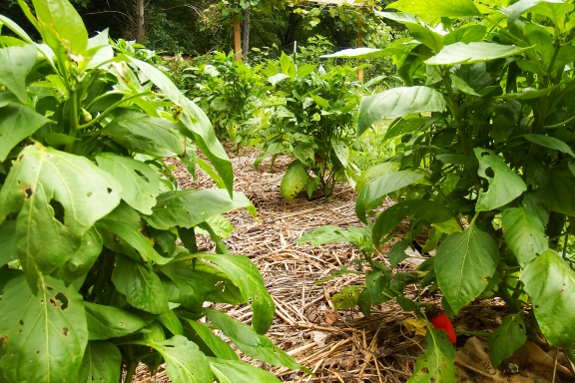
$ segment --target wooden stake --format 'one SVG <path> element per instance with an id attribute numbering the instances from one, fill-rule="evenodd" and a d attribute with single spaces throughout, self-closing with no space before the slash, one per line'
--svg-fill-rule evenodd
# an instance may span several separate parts
<path id="1" fill-rule="evenodd" d="M 360 8 L 358 11 L 358 30 L 359 28 L 358 35 L 358 48 L 359 48 L 363 47 L 363 33 L 362 26 L 363 28 L 362 12 Z M 363 84 L 363 68 L 359 69 L 358 70 L 358 81 Z M 360 61 L 358 58 L 358 66 Z"/>
<path id="2" fill-rule="evenodd" d="M 241 39 L 240 30 L 240 24 L 238 19 L 236 13 L 233 13 L 232 20 L 233 20 L 234 40 L 234 48 L 236 61 L 242 61 Z"/>

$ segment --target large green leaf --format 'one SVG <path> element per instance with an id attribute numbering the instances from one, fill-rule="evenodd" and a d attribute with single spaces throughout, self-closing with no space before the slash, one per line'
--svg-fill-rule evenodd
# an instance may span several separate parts
<path id="1" fill-rule="evenodd" d="M 286 353 L 281 349 L 272 343 L 266 336 L 257 334 L 254 329 L 232 318 L 225 313 L 210 309 L 204 309 L 204 312 L 213 324 L 214 324 L 245 354 L 250 357 L 264 361 L 275 366 L 284 366 L 293 370 L 300 369 L 307 371 L 307 369 L 296 362 Z"/>
<path id="2" fill-rule="evenodd" d="M 166 293 L 159 278 L 154 271 L 146 265 L 136 262 L 125 256 L 120 255 L 116 255 L 115 261 L 116 266 L 112 274 L 112 280 L 117 290 L 126 296 L 128 303 L 134 307 L 155 314 L 161 314 L 169 309 Z"/>
<path id="3" fill-rule="evenodd" d="M 251 302 L 253 312 L 252 325 L 256 332 L 260 334 L 266 333 L 269 329 L 272 323 L 275 312 L 275 307 L 272 300 L 265 287 L 264 281 L 257 268 L 250 259 L 244 256 L 221 254 L 200 254 L 201 258 L 205 259 L 217 265 L 240 290 L 245 300 Z"/>
<path id="4" fill-rule="evenodd" d="M 559 21 L 558 17 L 563 14 L 567 13 L 573 9 L 573 5 L 562 1 L 548 0 L 520 0 L 505 8 L 501 8 L 500 10 L 508 19 L 508 25 L 512 25 L 522 14 L 530 10 L 535 13 L 539 13 L 551 18 L 554 23 L 556 23 L 557 27 L 562 28 L 562 25 L 557 25 Z M 532 8 L 537 7 L 537 10 Z"/>
<path id="5" fill-rule="evenodd" d="M 174 335 L 184 335 L 184 330 L 182 324 L 179 319 L 176 315 L 173 310 L 168 310 L 159 316 L 157 319 L 160 323 Z"/>
<path id="6" fill-rule="evenodd" d="M 360 48 L 346 49 L 336 52 L 332 54 L 320 56 L 323 58 L 376 58 L 390 55 L 385 52 L 385 50 L 373 48 L 362 47 Z"/>
<path id="7" fill-rule="evenodd" d="M 392 89 L 370 96 L 365 96 L 360 100 L 357 133 L 358 137 L 361 135 L 374 124 L 380 123 L 385 119 L 393 119 L 410 114 L 433 112 L 442 112 L 446 106 L 445 101 L 442 94 L 431 88 L 422 86 L 414 86 L 412 87 L 400 87 Z"/>
<path id="8" fill-rule="evenodd" d="M 122 357 L 118 348 L 113 344 L 108 342 L 94 341 L 90 341 L 86 349 L 78 375 L 77 383 L 117 383 L 120 379 L 120 375 L 122 367 Z"/>
<path id="9" fill-rule="evenodd" d="M 152 214 L 152 209 L 156 204 L 156 197 L 160 193 L 159 184 L 159 179 L 156 172 L 150 166 L 146 164 L 128 157 L 125 157 L 110 153 L 101 153 L 96 157 L 99 167 L 111 174 L 122 187 L 122 197 L 130 206 L 146 215 Z"/>
<path id="10" fill-rule="evenodd" d="M 472 301 L 483 292 L 488 283 L 488 278 L 492 277 L 496 270 L 496 266 L 499 261 L 499 249 L 494 239 L 487 233 L 479 228 L 476 224 L 472 224 L 464 232 L 450 234 L 441 244 L 435 257 L 435 271 L 438 283 L 451 308 L 457 313 L 461 308 Z"/>
<path id="11" fill-rule="evenodd" d="M 233 188 L 233 170 L 229 158 L 222 145 L 215 136 L 214 130 L 209 119 L 201 109 L 191 101 L 187 99 L 175 85 L 170 80 L 166 75 L 153 66 L 145 62 L 133 58 L 127 57 L 130 61 L 138 67 L 143 74 L 159 88 L 177 105 L 182 109 L 183 113 L 180 117 L 180 120 L 183 125 L 182 132 L 194 139 L 199 148 L 208 158 L 225 183 L 231 196 Z"/>
<path id="12" fill-rule="evenodd" d="M 540 197 L 549 202 L 549 210 L 575 217 L 575 193 L 572 192 L 575 190 L 575 177 L 566 162 L 562 162 L 557 166 L 551 169 L 549 173 L 549 183 L 542 188 Z"/>
<path id="13" fill-rule="evenodd" d="M 484 25 L 478 24 L 463 24 L 462 26 L 455 29 L 443 37 L 443 41 L 444 45 L 454 44 L 458 42 L 466 43 L 482 41 L 488 29 Z"/>
<path id="14" fill-rule="evenodd" d="M 174 336 L 173 338 L 163 341 L 153 341 L 149 340 L 133 342 L 131 343 L 144 345 L 153 348 L 161 354 L 167 365 L 167 374 L 171 381 L 181 383 L 211 383 L 213 379 L 209 363 L 205 355 L 201 352 L 196 344 L 181 336 Z"/>
<path id="15" fill-rule="evenodd" d="M 182 155 L 185 151 L 185 145 L 176 133 L 177 125 L 164 119 L 150 117 L 140 113 L 129 113 L 117 118 L 102 131 L 101 136 L 109 138 L 132 151 L 159 157 L 173 157 L 177 155 Z"/>
<path id="16" fill-rule="evenodd" d="M 502 360 L 513 355 L 513 353 L 524 345 L 527 339 L 526 328 L 522 315 L 516 314 L 511 314 L 504 317 L 501 325 L 490 334 L 489 333 L 488 341 L 490 360 L 493 367 L 495 370 L 501 364 Z"/>
<path id="17" fill-rule="evenodd" d="M 44 40 L 55 50 L 62 44 L 75 53 L 81 54 L 85 52 L 88 41 L 88 34 L 81 17 L 70 2 L 66 0 L 32 0 L 37 18 L 40 26 L 40 32 Z"/>
<path id="18" fill-rule="evenodd" d="M 524 288 L 530 298 L 534 308 L 535 316 L 543 334 L 550 345 L 571 348 L 575 348 L 575 273 L 555 251 L 549 249 L 533 261 L 527 264 L 521 274 L 520 279 L 525 284 Z"/>
<path id="19" fill-rule="evenodd" d="M 408 383 L 451 382 L 456 382 L 456 369 L 454 364 L 455 358 L 455 351 L 452 344 L 449 342 L 449 338 L 445 332 L 429 327 L 425 338 L 427 344 L 427 348 L 424 353 L 420 355 L 417 359 L 415 370 L 413 374 L 408 381 Z"/>
<path id="20" fill-rule="evenodd" d="M 356 202 L 355 210 L 358 217 L 362 222 L 367 223 L 366 212 L 379 206 L 384 200 L 387 195 L 392 192 L 414 183 L 422 179 L 424 174 L 420 172 L 408 171 L 398 171 L 400 172 L 387 173 L 373 179 L 367 183 L 361 191 Z"/>
<path id="21" fill-rule="evenodd" d="M 488 179 L 490 185 L 488 191 L 480 194 L 476 206 L 476 211 L 489 211 L 503 206 L 511 202 L 522 194 L 527 188 L 521 177 L 511 170 L 502 157 L 490 150 L 475 147 L 474 151 L 479 163 L 478 175 L 482 177 Z M 490 174 L 487 174 L 488 170 L 490 170 Z"/>
<path id="22" fill-rule="evenodd" d="M 560 152 L 568 154 L 573 157 L 575 157 L 575 155 L 569 146 L 563 141 L 556 138 L 543 135 L 531 134 L 524 135 L 525 139 L 531 142 L 546 148 L 559 151 Z"/>
<path id="23" fill-rule="evenodd" d="M 444 47 L 438 54 L 424 62 L 429 65 L 445 65 L 468 64 L 483 62 L 507 57 L 521 53 L 530 48 L 523 48 L 515 46 L 484 42 L 473 42 L 466 44 L 462 42 L 458 42 Z"/>
<path id="24" fill-rule="evenodd" d="M 3 15 L 0 15 L 0 22 L 8 28 L 12 30 L 15 34 L 23 40 L 30 44 L 33 44 L 33 42 L 29 35 L 16 23 L 14 21 Z"/>
<path id="25" fill-rule="evenodd" d="M 131 313 L 114 307 L 85 302 L 86 317 L 89 334 L 89 340 L 103 340 L 120 337 L 130 334 L 146 326 L 148 324 L 137 315 Z"/>
<path id="26" fill-rule="evenodd" d="M 227 343 L 221 338 L 213 333 L 208 326 L 200 322 L 185 318 L 181 318 L 186 336 L 192 341 L 198 345 L 202 351 L 208 355 L 227 360 L 236 361 L 240 360 L 238 356 L 228 343 Z"/>
<path id="27" fill-rule="evenodd" d="M 280 190 L 283 197 L 288 202 L 293 200 L 305 186 L 308 179 L 308 175 L 306 169 L 307 168 L 301 161 L 297 160 L 290 164 L 281 182 Z"/>
<path id="28" fill-rule="evenodd" d="M 49 273 L 62 266 L 71 258 L 80 247 L 82 236 L 100 218 L 109 212 L 118 204 L 121 188 L 109 175 L 98 168 L 87 159 L 35 144 L 24 149 L 13 166 L 0 193 L 0 223 L 4 220 L 8 214 L 19 212 L 16 229 L 17 251 L 32 288 L 36 287 L 35 278 L 39 272 Z"/>
<path id="29" fill-rule="evenodd" d="M 209 189 L 201 190 L 189 189 L 168 192 L 163 194 L 158 197 L 156 207 L 153 208 L 153 214 L 145 217 L 146 221 L 153 227 L 160 230 L 167 230 L 175 226 L 189 228 L 197 225 L 205 221 L 212 216 L 240 208 L 246 208 L 254 217 L 256 213 L 255 208 L 251 202 L 243 193 L 234 192 L 232 200 L 227 192 L 222 189 Z"/>
<path id="30" fill-rule="evenodd" d="M 26 76 L 35 64 L 37 55 L 37 48 L 33 45 L 28 44 L 23 46 L 13 46 L 0 49 L 0 84 L 4 85 L 14 93 L 21 102 L 25 104 L 28 98 L 26 86 Z"/>
<path id="31" fill-rule="evenodd" d="M 414 216 L 418 219 L 422 219 L 430 223 L 438 223 L 447 221 L 454 216 L 452 212 L 442 204 L 433 201 L 421 200 L 409 200 L 400 202 L 383 211 L 379 216 L 372 230 L 372 239 L 374 244 L 378 247 L 382 237 L 389 233 L 407 216 L 409 217 Z"/>
<path id="32" fill-rule="evenodd" d="M 280 383 L 280 380 L 271 373 L 262 369 L 238 360 L 228 360 L 213 358 L 209 358 L 211 369 L 219 383 L 251 383 L 255 382 L 262 383 Z"/>
<path id="33" fill-rule="evenodd" d="M 517 258 L 519 263 L 523 267 L 534 259 L 548 249 L 548 239 L 545 235 L 545 231 L 544 226 L 539 217 L 535 214 L 522 207 L 512 208 L 504 210 L 502 215 L 503 235 L 509 248 Z"/>
<path id="34" fill-rule="evenodd" d="M 14 278 L 5 287 L 0 306 L 0 338 L 4 339 L 3 349 L 5 354 L 0 361 L 0 369 L 10 383 L 37 382 L 75 382 L 88 340 L 88 334 L 82 296 L 76 292 L 72 286 L 66 287 L 62 281 L 46 276 L 45 277 L 37 295 L 33 294 L 24 277 Z"/>

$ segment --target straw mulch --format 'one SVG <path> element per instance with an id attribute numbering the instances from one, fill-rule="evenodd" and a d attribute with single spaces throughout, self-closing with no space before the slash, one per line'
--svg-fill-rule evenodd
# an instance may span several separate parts
<path id="1" fill-rule="evenodd" d="M 244 359 L 271 371 L 284 382 L 339 382 L 343 383 L 366 382 L 405 382 L 413 372 L 416 359 L 424 346 L 423 337 L 407 334 L 401 323 L 414 315 L 404 312 L 394 301 L 373 307 L 371 318 L 366 318 L 358 311 L 334 311 L 331 297 L 345 287 L 363 283 L 361 274 L 348 274 L 320 285 L 314 283 L 347 265 L 350 270 L 358 270 L 352 261 L 361 258 L 361 254 L 349 244 L 334 244 L 314 248 L 308 245 L 296 245 L 296 241 L 306 232 L 327 224 L 341 226 L 360 225 L 354 210 L 357 193 L 347 185 L 338 185 L 330 199 L 320 198 L 310 201 L 302 194 L 288 204 L 280 195 L 280 184 L 287 165 L 291 159 L 279 156 L 270 172 L 270 160 L 265 160 L 257 171 L 253 166 L 258 153 L 247 149 L 243 154 L 232 157 L 235 174 L 235 190 L 245 193 L 257 208 L 259 221 L 254 220 L 246 211 L 237 211 L 225 214 L 237 230 L 225 241 L 231 253 L 247 255 L 256 264 L 264 278 L 266 286 L 276 305 L 276 317 L 268 335 L 274 343 L 315 373 L 315 378 L 302 372 L 273 367 L 261 362 Z M 195 182 L 186 170 L 179 166 L 175 172 L 182 188 L 210 188 L 216 186 L 206 174 L 198 171 Z M 459 315 L 468 324 L 497 316 L 498 306 L 471 305 L 467 314 Z M 248 306 L 235 307 L 216 305 L 238 320 L 250 324 L 252 314 Z M 152 380 L 145 366 L 139 366 L 137 382 L 170 382 L 162 367 Z M 200 238 L 198 244 L 203 252 L 214 249 L 208 238 Z M 427 301 L 439 302 L 442 296 L 424 291 L 423 295 Z M 415 263 L 405 262 L 399 266 L 407 270 L 416 268 Z M 408 297 L 415 298 L 418 292 L 414 291 Z M 481 316 L 474 310 L 481 310 Z"/>

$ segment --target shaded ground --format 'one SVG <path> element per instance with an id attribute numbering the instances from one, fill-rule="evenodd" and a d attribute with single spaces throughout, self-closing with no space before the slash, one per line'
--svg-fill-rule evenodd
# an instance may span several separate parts
<path id="1" fill-rule="evenodd" d="M 280 194 L 280 182 L 290 158 L 278 158 L 271 172 L 267 171 L 270 165 L 269 160 L 263 162 L 258 171 L 252 167 L 258 153 L 249 150 L 232 158 L 235 175 L 235 190 L 244 192 L 257 208 L 260 222 L 256 221 L 245 210 L 225 214 L 237 230 L 225 241 L 232 253 L 247 255 L 257 265 L 265 280 L 266 286 L 276 305 L 276 317 L 268 335 L 274 342 L 299 362 L 314 371 L 316 377 L 253 361 L 257 366 L 270 370 L 284 382 L 405 382 L 412 374 L 417 356 L 424 346 L 422 336 L 407 333 L 400 323 L 414 316 L 401 310 L 395 302 L 389 302 L 373 308 L 371 318 L 366 318 L 357 311 L 334 311 L 330 298 L 346 286 L 362 283 L 362 275 L 349 274 L 320 285 L 314 283 L 346 265 L 351 269 L 355 268 L 351 261 L 362 256 L 351 245 L 341 244 L 328 245 L 317 248 L 294 244 L 305 233 L 327 224 L 342 226 L 359 225 L 354 209 L 357 193 L 347 185 L 338 185 L 330 199 L 321 198 L 310 201 L 302 194 L 290 203 L 285 203 Z M 506 311 L 498 301 L 472 303 L 458 315 L 455 326 L 463 329 L 496 328 Z M 216 187 L 206 174 L 198 172 L 195 182 L 181 166 L 175 173 L 182 188 L 209 188 Z M 251 312 L 247 305 L 236 307 L 218 305 L 217 309 L 224 309 L 235 318 L 245 323 L 251 323 Z M 138 370 L 139 382 L 170 382 L 162 368 L 152 381 L 144 366 Z M 440 293 L 424 292 L 425 301 L 438 301 L 442 298 Z M 207 238 L 199 239 L 200 250 L 212 250 L 212 244 Z M 405 262 L 399 266 L 407 270 L 416 268 L 415 264 Z M 462 346 L 469 337 L 459 335 L 457 346 Z M 416 298 L 415 290 L 410 298 Z"/>

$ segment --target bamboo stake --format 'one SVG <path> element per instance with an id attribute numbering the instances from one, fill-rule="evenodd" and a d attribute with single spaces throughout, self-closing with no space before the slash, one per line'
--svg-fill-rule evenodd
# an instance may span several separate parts
<path id="1" fill-rule="evenodd" d="M 232 17 L 234 34 L 234 48 L 236 61 L 242 61 L 241 41 L 240 28 L 240 24 L 236 13 L 233 13 Z"/>
<path id="2" fill-rule="evenodd" d="M 358 11 L 358 48 L 364 47 L 363 46 L 363 28 L 362 30 L 363 25 L 362 12 L 361 7 Z M 363 84 L 363 68 L 359 68 L 361 69 L 358 69 L 358 81 Z M 358 64 L 359 66 L 360 59 L 358 59 Z"/>

